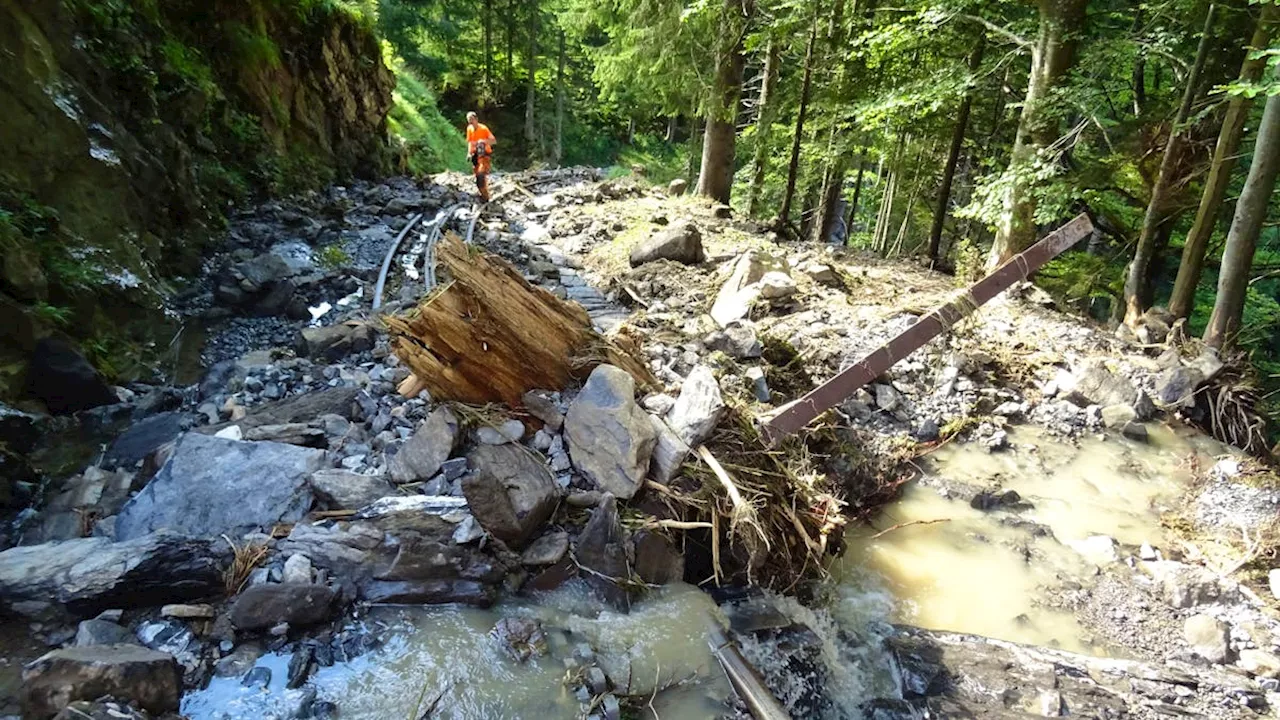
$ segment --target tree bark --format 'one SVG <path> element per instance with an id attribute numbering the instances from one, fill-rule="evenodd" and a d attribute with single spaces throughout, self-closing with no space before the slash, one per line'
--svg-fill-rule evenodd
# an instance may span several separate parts
<path id="1" fill-rule="evenodd" d="M 689 145 L 689 164 L 687 170 L 687 180 L 691 185 L 697 180 L 701 162 L 701 150 L 704 142 L 703 135 L 703 124 L 697 121 L 697 116 L 695 113 L 692 117 Z"/>
<path id="2" fill-rule="evenodd" d="M 564 31 L 560 29 L 558 43 L 558 55 L 555 122 L 555 136 L 552 157 L 554 166 L 559 167 L 562 161 L 563 149 L 563 126 L 565 110 L 565 66 L 566 62 L 565 35 Z"/>
<path id="3" fill-rule="evenodd" d="M 760 196 L 768 166 L 770 146 L 769 140 L 777 106 L 776 89 L 779 72 L 780 43 L 770 35 L 766 51 L 755 136 L 755 148 L 752 177 L 749 185 L 747 203 L 747 214 L 754 217 L 758 213 Z"/>
<path id="4" fill-rule="evenodd" d="M 853 193 L 850 203 L 846 210 L 845 223 L 847 231 L 846 240 L 846 244 L 849 244 L 852 234 L 852 230 L 857 214 L 862 189 L 867 157 L 866 151 L 864 148 L 860 153 L 858 169 L 855 181 Z"/>
<path id="5" fill-rule="evenodd" d="M 1188 74 L 1182 100 L 1171 126 L 1158 174 L 1151 193 L 1134 258 L 1130 265 L 1124 289 L 1126 309 L 1125 323 L 1134 326 L 1151 303 L 1150 273 L 1160 228 L 1167 220 L 1166 215 L 1183 143 L 1184 128 L 1198 92 L 1200 78 L 1207 58 L 1216 6 L 1210 2 L 1206 11 L 1203 29 L 1193 66 Z"/>
<path id="6" fill-rule="evenodd" d="M 485 0 L 484 11 L 484 51 L 485 55 L 484 64 L 484 84 L 486 93 L 493 96 L 492 29 L 492 6 L 493 0 Z"/>
<path id="7" fill-rule="evenodd" d="M 837 217 L 837 210 L 849 161 L 848 155 L 838 147 L 838 110 L 832 114 L 828 135 L 826 155 L 822 158 L 823 170 L 820 189 L 809 235 L 814 242 L 825 243 L 829 238 Z M 835 0 L 829 20 L 826 37 L 827 45 L 822 64 L 826 68 L 834 62 L 844 42 L 844 0 Z M 845 98 L 848 75 L 847 63 L 839 61 L 831 87 L 835 98 L 840 99 Z"/>
<path id="8" fill-rule="evenodd" d="M 537 156 L 537 139 L 535 121 L 536 89 L 537 37 L 538 32 L 539 8 L 536 0 L 532 0 L 526 61 L 528 76 L 526 99 L 524 134 L 530 160 Z"/>
<path id="9" fill-rule="evenodd" d="M 1236 207 L 1223 255 L 1214 310 L 1204 334 L 1204 342 L 1212 348 L 1227 349 L 1234 343 L 1240 327 L 1254 252 L 1280 168 L 1280 95 L 1272 95 L 1266 102 L 1248 175 Z"/>
<path id="10" fill-rule="evenodd" d="M 815 11 L 807 44 L 803 77 L 789 162 L 787 180 L 778 219 L 781 228 L 785 228 L 790 221 L 789 217 L 797 180 L 801 145 L 810 96 L 813 58 L 817 33 L 818 11 L 815 3 Z"/>
<path id="11" fill-rule="evenodd" d="M 1141 115 L 1146 106 L 1145 70 L 1146 54 L 1145 48 L 1140 47 L 1135 58 L 1132 74 L 1133 100 L 1133 113 L 1136 118 Z M 1143 17 L 1142 8 L 1139 4 L 1134 12 L 1134 23 L 1133 27 L 1135 36 L 1137 36 L 1142 27 Z"/>
<path id="12" fill-rule="evenodd" d="M 674 144 L 676 140 L 678 128 L 678 115 L 672 115 L 668 117 L 665 140 L 668 143 Z"/>
<path id="13" fill-rule="evenodd" d="M 1238 159 L 1237 153 L 1253 100 L 1242 95 L 1234 95 L 1228 101 L 1221 128 L 1194 222 L 1186 240 L 1169 307 L 1170 312 L 1177 318 L 1187 318 L 1194 307 L 1194 297 L 1201 276 L 1208 243 L 1216 223 L 1218 214 Z M 1280 6 L 1273 4 L 1262 5 L 1261 15 L 1250 43 L 1250 48 L 1262 50 L 1268 47 L 1280 16 Z M 1239 75 L 1240 82 L 1252 82 L 1260 78 L 1266 63 L 1265 56 L 1255 59 L 1245 56 Z"/>
<path id="14" fill-rule="evenodd" d="M 508 0 L 505 27 L 506 60 L 505 75 L 506 90 L 510 91 L 513 78 L 514 27 L 517 4 L 515 0 Z"/>
<path id="15" fill-rule="evenodd" d="M 937 203 L 931 228 L 928 246 L 928 255 L 931 268 L 937 265 L 942 234 L 950 200 L 951 190 L 967 127 L 976 85 L 975 79 L 983 58 L 985 42 L 985 38 L 980 36 L 968 60 L 969 83 L 960 105 L 938 193 Z"/>
<path id="16" fill-rule="evenodd" d="M 1039 0 L 1039 33 L 1032 52 L 1032 65 L 1025 98 L 1010 159 L 1009 171 L 1016 174 L 1006 191 L 996 235 L 987 264 L 989 268 L 994 268 L 1031 245 L 1036 237 L 1036 226 L 1034 220 L 1036 202 L 1032 192 L 1032 182 L 1023 174 L 1031 168 L 1039 151 L 1053 142 L 1057 134 L 1057 122 L 1045 105 L 1051 90 L 1058 80 L 1074 63 L 1078 31 L 1084 23 L 1086 0 Z"/>
<path id="17" fill-rule="evenodd" d="M 701 164 L 696 193 L 728 205 L 731 196 L 736 142 L 736 120 L 745 66 L 745 57 L 743 53 L 743 34 L 733 19 L 743 14 L 743 6 L 736 0 L 727 0 L 721 17 L 720 50 L 717 55 L 713 102 L 707 116 Z"/>

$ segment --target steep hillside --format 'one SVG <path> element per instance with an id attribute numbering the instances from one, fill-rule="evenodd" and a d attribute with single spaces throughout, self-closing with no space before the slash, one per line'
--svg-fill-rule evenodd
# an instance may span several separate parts
<path id="1" fill-rule="evenodd" d="M 40 335 L 62 330 L 80 340 L 93 361 L 123 375 L 150 338 L 157 316 L 139 310 L 158 310 L 170 274 L 198 266 L 203 236 L 219 224 L 230 202 L 267 191 L 301 189 L 346 176 L 375 174 L 387 166 L 386 123 L 394 82 L 365 16 L 343 3 L 323 0 L 183 0 L 161 3 L 151 0 L 0 0 L 0 47 L 8 58 L 0 69 L 0 149 L 0 249 L 5 257 L 0 282 L 0 309 L 9 320 L 0 333 L 0 395 L 13 396 L 21 385 L 27 359 Z"/>

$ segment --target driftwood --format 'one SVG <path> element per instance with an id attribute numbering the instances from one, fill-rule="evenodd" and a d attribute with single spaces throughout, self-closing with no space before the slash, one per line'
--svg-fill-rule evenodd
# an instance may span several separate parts
<path id="1" fill-rule="evenodd" d="M 395 355 L 413 371 L 413 377 L 400 388 L 401 393 L 426 389 L 434 399 L 480 404 L 496 401 L 519 407 L 523 394 L 532 389 L 563 389 L 571 380 L 584 378 L 597 364 L 608 362 L 628 371 L 642 388 L 657 383 L 644 364 L 592 330 L 587 312 L 579 305 L 561 300 L 542 288 L 531 285 L 507 262 L 464 244 L 457 236 L 449 232 L 437 245 L 437 258 L 443 275 L 440 289 L 423 299 L 419 306 L 404 314 L 385 318 Z"/>

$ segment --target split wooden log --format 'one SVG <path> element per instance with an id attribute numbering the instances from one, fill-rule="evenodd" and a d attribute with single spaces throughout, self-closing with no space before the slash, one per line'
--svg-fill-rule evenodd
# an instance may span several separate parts
<path id="1" fill-rule="evenodd" d="M 385 317 L 394 354 L 411 369 L 416 381 L 399 390 L 427 389 L 433 398 L 479 404 L 498 401 L 514 407 L 521 405 L 523 393 L 535 389 L 561 389 L 574 379 L 585 378 L 596 365 L 606 362 L 626 370 L 641 388 L 657 384 L 645 364 L 592 330 L 588 314 L 580 305 L 563 301 L 542 288 L 530 285 L 509 263 L 463 243 L 455 234 L 449 233 L 436 245 L 437 259 L 443 275 L 439 289 L 406 314 Z"/>

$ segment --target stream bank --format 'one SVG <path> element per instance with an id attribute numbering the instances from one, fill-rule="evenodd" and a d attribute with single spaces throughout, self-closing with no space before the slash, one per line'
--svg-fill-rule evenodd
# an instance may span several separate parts
<path id="1" fill-rule="evenodd" d="M 1163 645 L 1114 661 L 890 624 L 903 621 L 968 633 L 980 628 L 894 609 L 928 596 L 893 594 L 892 574 L 881 567 L 803 584 L 808 604 L 751 591 L 707 596 L 679 583 L 713 586 L 709 543 L 652 523 L 670 517 L 647 496 L 600 492 L 655 480 L 656 462 L 608 478 L 584 456 L 658 444 L 662 428 L 682 428 L 717 448 L 718 412 L 761 413 L 796 397 L 955 291 L 944 276 L 822 249 L 787 247 L 717 209 L 626 181 L 602 183 L 590 170 L 548 174 L 533 199 L 509 194 L 478 221 L 477 243 L 511 260 L 531 282 L 582 304 L 598 327 L 627 327 L 664 389 L 637 397 L 628 375 L 599 366 L 580 388 L 544 388 L 515 413 L 455 405 L 397 392 L 410 373 L 367 322 L 374 270 L 407 215 L 464 201 L 465 178 L 354 184 L 237 214 L 221 251 L 182 296 L 181 309 L 204 332 L 207 374 L 197 386 L 124 388 L 128 402 L 84 415 L 79 430 L 125 424 L 88 468 L 62 483 L 18 488 L 39 502 L 12 531 L 21 545 L 0 555 L 0 599 L 33 639 L 51 646 L 126 641 L 174 658 L 182 679 L 163 700 L 196 715 L 247 687 L 283 717 L 398 713 L 416 690 L 443 713 L 587 714 L 667 702 L 674 717 L 740 713 L 698 637 L 707 610 L 725 612 L 746 652 L 795 716 L 907 718 L 930 706 L 1022 714 L 1025 701 L 1058 692 L 1058 714 L 1124 711 L 1141 718 L 1157 702 L 1212 718 L 1268 705 L 1268 654 L 1276 651 L 1262 610 L 1183 551 L 1172 559 L 1175 540 L 1125 534 L 1123 523 L 1067 524 L 1121 499 L 1149 530 L 1153 482 L 1174 508 L 1182 491 L 1162 475 L 1185 455 L 1148 419 L 1171 390 L 1164 373 L 1189 367 L 1179 356 L 1147 357 L 1097 329 L 1046 308 L 1032 287 L 955 328 L 840 408 L 817 487 L 842 492 L 851 516 L 872 519 L 913 472 L 899 461 L 935 446 L 938 482 L 925 477 L 907 489 L 903 510 L 935 483 L 968 509 L 1021 524 L 1024 566 L 1050 542 L 1042 567 L 1070 562 L 1061 579 L 1093 592 L 1112 576 L 1126 599 L 1139 593 L 1136 569 L 1152 563 L 1196 600 L 1171 618 L 1205 614 L 1231 622 L 1229 647 L 1213 667 Z M 1086 454 L 1119 456 L 1080 473 L 1125 479 L 1092 485 L 1099 501 L 1082 503 L 1080 485 L 1054 496 L 1054 473 L 1077 440 Z M 981 631 L 1000 637 L 1003 623 L 1042 624 L 1043 600 L 1063 587 L 1034 578 L 1002 591 L 1021 598 Z M 973 656 L 1005 657 L 1027 671 L 1003 676 L 1010 689 L 997 701 L 963 694 L 964 678 L 987 667 Z M 491 693 L 454 694 L 443 669 L 455 653 L 484 668 Z M 506 683 L 544 684 L 560 667 L 569 670 L 565 694 L 547 693 L 516 709 L 498 689 Z M 947 505 L 948 523 L 896 529 L 880 539 L 916 547 L 969 520 Z M 359 694 L 412 654 L 425 683 Z M 631 265 L 633 249 L 651 239 L 688 247 L 696 231 L 698 252 Z M 1048 631 L 1011 638 L 1109 655 L 1106 645 Z M 418 304 L 421 280 L 395 275 L 388 313 Z M 1085 557 L 1070 542 L 1108 536 L 1115 560 Z M 1204 488 L 1221 507 L 1239 484 L 1240 467 Z M 943 540 L 965 555 L 989 531 L 970 527 Z M 663 487 L 709 480 L 692 460 Z M 666 672 L 649 665 L 652 647 L 679 649 Z M 1100 674 L 1141 689 L 1081 685 L 1072 679 Z M 748 461 L 714 450 L 741 480 L 754 468 Z M 989 594 L 962 600 L 944 589 L 941 601 L 989 609 Z M 1146 631 L 1137 613 L 1120 624 L 1136 632 L 1169 635 L 1168 622 Z M 891 508 L 876 528 L 918 518 Z M 847 532 L 845 561 L 856 566 L 856 526 Z M 398 614 L 382 604 L 453 606 Z M 1084 612 L 1065 602 L 1058 611 L 1089 627 Z M 656 593 L 617 581 L 632 572 Z M 795 587 L 794 577 L 765 576 L 757 581 Z M 248 704 L 237 717 L 260 717 L 262 707 Z"/>

